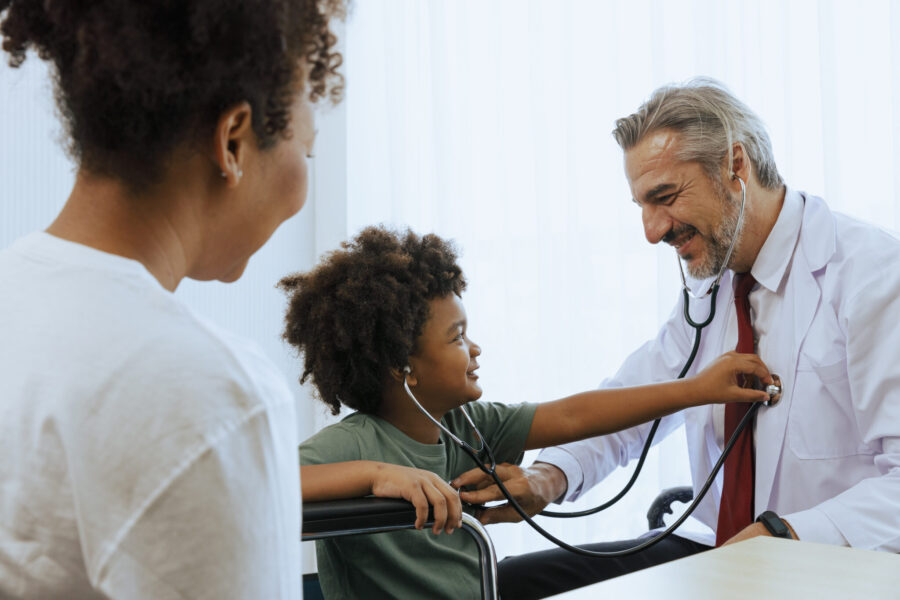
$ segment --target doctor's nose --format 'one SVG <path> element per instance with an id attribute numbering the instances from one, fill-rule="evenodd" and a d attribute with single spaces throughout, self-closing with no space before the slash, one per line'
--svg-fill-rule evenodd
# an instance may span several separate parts
<path id="1" fill-rule="evenodd" d="M 666 213 L 663 207 L 651 205 L 644 205 L 642 208 L 642 220 L 646 239 L 652 244 L 658 244 L 672 228 L 672 221 Z"/>

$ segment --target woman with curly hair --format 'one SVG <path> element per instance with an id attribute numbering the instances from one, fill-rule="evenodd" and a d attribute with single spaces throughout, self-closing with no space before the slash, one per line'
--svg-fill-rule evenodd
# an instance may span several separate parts
<path id="1" fill-rule="evenodd" d="M 172 294 L 183 278 L 232 282 L 240 277 L 251 255 L 306 201 L 307 159 L 315 138 L 310 103 L 322 98 L 339 99 L 341 84 L 329 20 L 343 11 L 341 0 L 0 0 L 0 35 L 11 66 L 19 66 L 31 50 L 51 65 L 58 107 L 77 169 L 75 184 L 58 217 L 45 230 L 28 235 L 0 253 L 0 440 L 0 597 L 57 598 L 296 598 L 300 597 L 299 492 L 295 409 L 288 385 L 259 350 L 197 316 Z"/>
<path id="2" fill-rule="evenodd" d="M 481 348 L 470 339 L 461 294 L 467 286 L 452 246 L 435 235 L 400 234 L 372 226 L 325 258 L 313 272 L 286 277 L 279 285 L 291 295 L 284 338 L 304 354 L 303 381 L 310 377 L 322 401 L 337 415 L 342 405 L 357 411 L 305 441 L 300 447 L 304 501 L 368 495 L 401 496 L 416 502 L 433 503 L 436 520 L 433 533 L 450 532 L 460 524 L 459 501 L 446 503 L 447 481 L 472 468 L 469 457 L 415 407 L 403 388 L 404 378 L 425 410 L 460 437 L 477 448 L 478 442 L 458 408 L 464 404 L 499 462 L 520 463 L 524 450 L 556 445 L 623 429 L 690 406 L 715 402 L 767 400 L 766 392 L 740 388 L 737 375 L 748 372 L 770 383 L 769 373 L 757 356 L 729 353 L 692 378 L 642 387 L 590 391 L 551 402 L 508 405 L 476 401 L 483 395 L 476 374 Z M 320 582 L 327 598 L 370 598 L 470 598 L 479 596 L 477 549 L 469 536 L 427 536 L 413 530 L 386 534 L 337 538 L 317 542 Z M 395 488 L 400 481 L 415 481 L 408 494 Z M 428 510 L 418 510 L 417 527 L 424 523 Z"/>

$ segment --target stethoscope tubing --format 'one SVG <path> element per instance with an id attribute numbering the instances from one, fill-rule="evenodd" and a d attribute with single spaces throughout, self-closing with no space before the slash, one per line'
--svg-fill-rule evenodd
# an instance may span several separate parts
<path id="1" fill-rule="evenodd" d="M 598 558 L 618 558 L 635 554 L 644 550 L 658 543 L 673 533 L 693 512 L 702 500 L 715 479 L 740 434 L 753 418 L 759 409 L 760 403 L 754 403 L 740 421 L 734 433 L 724 448 L 711 473 L 697 495 L 681 516 L 667 528 L 658 534 L 632 547 L 614 551 L 594 551 L 572 545 L 552 535 L 534 521 L 522 508 L 507 489 L 495 471 L 495 464 L 492 457 L 492 467 L 488 468 L 480 460 L 477 455 L 467 448 L 463 448 L 473 460 L 477 462 L 482 471 L 491 476 L 514 510 L 536 531 L 546 539 L 567 551 L 584 556 Z"/>
<path id="2" fill-rule="evenodd" d="M 735 175 L 741 186 L 741 204 L 734 235 L 722 265 L 708 293 L 710 297 L 710 307 L 707 318 L 700 322 L 695 321 L 690 312 L 690 297 L 701 299 L 692 293 L 688 286 L 681 260 L 676 256 L 682 283 L 682 293 L 684 302 L 683 315 L 687 324 L 695 330 L 695 337 L 691 352 L 677 379 L 684 378 L 692 365 L 698 351 L 701 338 L 702 330 L 712 322 L 716 314 L 716 302 L 721 280 L 734 249 L 740 231 L 743 225 L 746 200 L 746 187 L 742 179 Z M 593 515 L 607 509 L 615 504 L 631 489 L 640 473 L 653 442 L 662 419 L 655 419 L 650 430 L 632 476 L 620 492 L 608 501 L 596 507 L 580 511 L 567 512 L 551 511 L 542 511 L 539 515 L 555 518 L 574 518 Z M 738 429 L 734 434 L 735 438 L 742 430 Z"/>
<path id="3" fill-rule="evenodd" d="M 407 394 L 419 409 L 473 460 L 480 470 L 491 477 L 509 503 L 524 521 L 546 539 L 563 549 L 583 556 L 599 558 L 618 558 L 638 553 L 658 543 L 671 534 L 689 517 L 703 499 L 718 475 L 736 441 L 759 410 L 760 403 L 753 403 L 742 418 L 723 450 L 706 480 L 685 511 L 669 526 L 658 534 L 632 547 L 614 551 L 594 551 L 572 545 L 556 537 L 535 522 L 519 504 L 508 490 L 496 472 L 496 461 L 489 445 L 463 407 L 459 407 L 480 442 L 481 448 L 477 449 L 458 437 L 425 410 L 412 393 L 406 379 L 407 369 L 404 373 L 403 385 Z M 697 355 L 703 329 L 711 323 L 715 316 L 719 283 L 730 258 L 743 222 L 746 193 L 745 183 L 739 178 L 742 190 L 741 207 L 735 233 L 723 264 L 710 290 L 710 307 L 707 319 L 697 323 L 690 315 L 690 296 L 694 295 L 689 291 L 680 260 L 679 265 L 683 284 L 684 316 L 689 326 L 695 329 L 695 336 L 690 354 L 678 377 L 682 378 L 687 374 Z M 641 470 L 661 421 L 656 419 L 651 428 L 633 475 L 627 484 L 614 498 L 599 506 L 582 511 L 568 512 L 542 511 L 540 515 L 558 518 L 572 518 L 592 515 L 608 508 L 616 503 L 631 489 Z M 490 462 L 485 465 L 480 456 L 484 451 Z"/>
<path id="4" fill-rule="evenodd" d="M 693 512 L 702 500 L 717 476 L 736 441 L 758 410 L 760 403 L 754 403 L 741 420 L 723 450 L 706 481 L 682 515 L 662 532 L 630 548 L 614 551 L 592 551 L 572 545 L 554 536 L 538 524 L 523 509 L 508 490 L 496 472 L 496 462 L 491 448 L 463 407 L 459 407 L 480 442 L 481 448 L 477 449 L 458 437 L 425 410 L 410 390 L 404 373 L 403 385 L 407 394 L 421 411 L 446 434 L 470 457 L 480 470 L 491 477 L 514 510 L 538 533 L 561 548 L 583 556 L 601 558 L 618 558 L 638 553 L 656 544 L 676 530 Z M 629 482 L 617 496 L 600 506 L 588 510 L 569 513 L 556 513 L 544 510 L 541 515 L 562 518 L 573 518 L 597 513 L 612 505 L 625 495 L 636 479 L 661 420 L 656 418 L 649 433 L 638 465 Z M 716 296 L 719 288 L 716 284 L 712 289 L 710 317 L 697 326 L 692 350 L 678 378 L 685 376 L 696 357 L 703 328 L 710 323 L 715 312 Z M 487 464 L 479 457 L 483 451 L 489 460 Z M 685 297 L 685 313 L 689 311 L 688 301 Z"/>
<path id="5" fill-rule="evenodd" d="M 651 448 L 656 433 L 661 423 L 661 419 L 655 419 L 652 425 L 632 475 L 630 479 L 618 494 L 606 502 L 593 508 L 580 511 L 565 512 L 544 510 L 539 515 L 554 518 L 575 518 L 593 515 L 603 511 L 617 503 L 632 488 L 640 473 Z M 677 378 L 683 379 L 692 365 L 698 351 L 701 338 L 702 329 L 708 325 L 714 319 L 716 308 L 716 300 L 720 285 L 716 284 L 711 289 L 711 308 L 708 318 L 701 324 L 697 324 L 690 318 L 689 307 L 689 296 L 687 290 L 683 290 L 685 306 L 684 310 L 686 321 L 696 330 L 691 351 L 686 362 Z"/>

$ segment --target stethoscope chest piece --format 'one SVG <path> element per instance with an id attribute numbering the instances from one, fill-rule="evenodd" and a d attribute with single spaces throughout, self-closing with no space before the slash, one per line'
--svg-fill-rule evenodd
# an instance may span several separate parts
<path id="1" fill-rule="evenodd" d="M 765 390 L 769 396 L 769 400 L 766 402 L 766 406 L 771 407 L 776 405 L 781 401 L 783 390 L 781 378 L 777 374 L 772 374 L 772 376 L 774 383 L 767 386 Z"/>

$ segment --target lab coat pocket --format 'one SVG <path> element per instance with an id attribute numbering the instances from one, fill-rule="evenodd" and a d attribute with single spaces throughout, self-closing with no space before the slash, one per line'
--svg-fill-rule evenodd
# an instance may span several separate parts
<path id="1" fill-rule="evenodd" d="M 806 357 L 801 355 L 793 388 L 788 425 L 788 442 L 793 453 L 800 459 L 830 459 L 872 453 L 860 437 L 852 405 L 846 358 L 827 365 L 815 365 Z"/>

